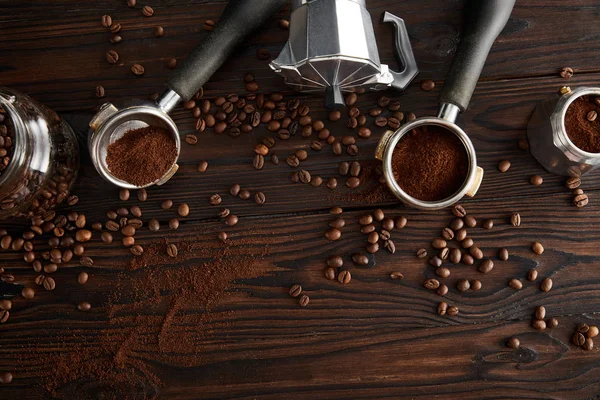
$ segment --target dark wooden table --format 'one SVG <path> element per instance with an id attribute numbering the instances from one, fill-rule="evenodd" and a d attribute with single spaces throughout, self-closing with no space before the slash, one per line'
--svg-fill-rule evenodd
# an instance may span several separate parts
<path id="1" fill-rule="evenodd" d="M 461 308 L 457 317 L 437 316 L 436 307 L 441 298 L 423 287 L 423 279 L 434 276 L 433 269 L 415 256 L 452 218 L 450 211 L 422 212 L 406 208 L 387 195 L 366 196 L 378 186 L 375 178 L 368 179 L 354 192 L 340 185 L 336 191 L 292 183 L 289 166 L 268 164 L 261 172 L 252 167 L 253 146 L 269 134 L 264 128 L 235 139 L 205 131 L 196 146 L 184 145 L 180 170 L 166 186 L 149 190 L 149 200 L 143 204 L 144 218 L 159 218 L 164 225 L 173 214 L 158 207 L 165 198 L 188 203 L 192 211 L 177 231 L 152 234 L 143 228 L 136 239 L 144 245 L 163 237 L 171 241 L 190 240 L 199 244 L 184 256 L 187 263 L 218 262 L 209 258 L 222 247 L 215 235 L 224 229 L 207 197 L 219 192 L 241 221 L 228 231 L 231 248 L 243 253 L 261 271 L 253 277 L 231 275 L 236 278 L 202 327 L 184 318 L 203 314 L 200 306 L 171 315 L 162 300 L 172 299 L 172 292 L 158 292 L 157 304 L 141 309 L 131 302 L 131 283 L 141 271 L 127 271 L 130 253 L 116 241 L 108 246 L 95 237 L 85 252 L 96 260 L 91 269 L 72 262 L 56 272 L 57 290 L 37 290 L 35 300 L 14 299 L 9 321 L 0 326 L 0 370 L 14 373 L 13 383 L 0 386 L 1 399 L 65 398 L 258 398 L 331 399 L 368 398 L 596 398 L 600 392 L 598 351 L 583 351 L 569 343 L 577 322 L 596 324 L 600 303 L 598 174 L 587 175 L 582 186 L 591 197 L 588 207 L 575 209 L 563 178 L 546 173 L 527 152 L 519 150 L 516 142 L 526 136 L 526 124 L 537 102 L 555 93 L 560 86 L 599 86 L 600 5 L 594 0 L 519 0 L 510 21 L 491 52 L 469 109 L 459 121 L 471 137 L 486 175 L 477 197 L 462 202 L 477 219 L 494 218 L 494 229 L 473 228 L 470 233 L 484 251 L 494 258 L 498 247 L 507 247 L 512 257 L 484 276 L 471 267 L 453 267 L 446 301 Z M 204 35 L 203 20 L 218 20 L 225 1 L 149 0 L 157 14 L 145 19 L 139 9 L 129 10 L 123 1 L 1 1 L 0 6 L 0 84 L 26 93 L 59 112 L 82 134 L 93 111 L 103 100 L 95 98 L 94 87 L 104 85 L 108 101 L 117 102 L 161 91 L 169 72 L 164 63 L 170 56 L 182 60 Z M 459 39 L 462 1 L 423 0 L 415 1 L 369 0 L 382 61 L 394 65 L 391 28 L 376 22 L 383 11 L 391 11 L 406 20 L 421 74 L 405 93 L 383 92 L 402 103 L 402 110 L 422 116 L 435 114 L 438 94 Z M 230 93 L 244 93 L 242 74 L 252 71 L 265 94 L 278 91 L 312 106 L 313 118 L 326 116 L 320 99 L 292 93 L 255 53 L 262 46 L 277 54 L 288 37 L 276 22 L 289 14 L 285 9 L 245 43 L 204 88 L 207 99 Z M 323 278 L 324 259 L 333 254 L 349 255 L 364 248 L 365 240 L 358 230 L 357 217 L 381 206 L 388 216 L 407 216 L 408 226 L 392 233 L 398 250 L 393 255 L 383 250 L 371 258 L 372 267 L 351 267 L 353 281 L 346 286 Z M 85 155 L 75 193 L 82 199 L 75 209 L 86 214 L 90 222 L 106 220 L 105 211 L 137 202 L 119 202 L 118 189 L 101 180 Z M 313 152 L 303 166 L 314 175 L 339 178 L 336 165 L 350 156 L 335 157 L 329 151 Z M 16 252 L 1 252 L 1 266 L 29 286 L 35 275 Z M 323 234 L 330 219 L 329 207 L 342 205 L 347 223 L 341 241 L 328 242 Z M 267 194 L 266 205 L 231 198 L 226 192 L 233 183 Z M 548 316 L 559 318 L 560 327 L 539 332 L 529 326 L 537 305 L 546 306 Z M 99 20 L 106 13 L 122 23 L 124 42 L 114 47 Z M 361 141 L 358 159 L 366 166 L 375 166 L 374 148 L 382 132 L 378 129 L 370 140 Z M 299 148 L 308 148 L 309 140 L 279 141 L 274 149 L 282 158 Z M 300 283 L 312 301 L 303 309 L 286 292 L 293 283 Z M 194 121 L 187 110 L 179 109 L 172 114 L 183 134 L 193 132 Z M 454 286 L 459 278 L 482 279 L 483 289 L 460 294 Z M 136 330 L 136 320 L 146 313 L 159 321 L 148 331 Z M 104 62 L 104 52 L 116 47 L 123 61 L 114 67 Z M 361 95 L 359 105 L 368 110 L 382 93 Z M 134 61 L 143 63 L 147 72 L 139 79 L 128 71 Z M 438 86 L 428 94 L 418 88 L 421 79 L 433 79 Z M 548 294 L 539 290 L 539 280 L 551 276 L 555 285 Z M 557 74 L 563 66 L 573 66 L 576 75 L 567 82 Z M 343 122 L 327 124 L 337 137 L 349 133 Z M 512 212 L 520 212 L 524 224 L 518 229 L 507 222 Z M 520 338 L 521 349 L 511 350 L 503 344 L 510 335 Z M 110 338 L 118 346 L 102 358 L 95 357 Z M 84 269 L 91 275 L 88 285 L 76 285 L 76 275 Z M 511 277 L 521 278 L 525 285 L 519 292 L 506 285 Z M 540 241 L 546 250 L 540 257 L 530 251 L 532 241 Z M 523 279 L 533 266 L 541 273 L 535 284 Z M 496 164 L 505 158 L 513 163 L 509 172 L 499 173 Z M 77 311 L 76 305 L 85 299 L 94 305 L 90 312 Z M 200 160 L 208 160 L 211 166 L 204 175 L 195 170 Z M 530 175 L 543 175 L 542 186 L 529 185 Z M 397 282 L 388 278 L 391 271 L 401 271 L 406 278 Z M 166 28 L 162 39 L 152 37 L 156 24 Z M 170 330 L 170 343 L 159 343 L 164 329 Z M 89 374 L 81 371 L 81 359 L 87 359 Z M 79 371 L 69 376 L 69 366 L 78 362 Z M 5 225 L 16 233 L 19 223 L 10 221 Z M 47 386 L 58 373 L 63 383 Z"/>

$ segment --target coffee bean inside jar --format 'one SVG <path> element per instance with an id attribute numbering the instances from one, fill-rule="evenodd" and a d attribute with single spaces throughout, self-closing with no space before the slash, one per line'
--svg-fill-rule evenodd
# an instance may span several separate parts
<path id="1" fill-rule="evenodd" d="M 0 106 L 2 110 L 0 114 L 0 162 L 3 166 L 0 170 L 0 219 L 16 216 L 31 218 L 44 215 L 69 197 L 69 190 L 76 177 L 79 161 L 79 150 L 75 136 L 68 124 L 52 111 L 44 107 L 25 95 L 5 88 L 0 88 Z"/>

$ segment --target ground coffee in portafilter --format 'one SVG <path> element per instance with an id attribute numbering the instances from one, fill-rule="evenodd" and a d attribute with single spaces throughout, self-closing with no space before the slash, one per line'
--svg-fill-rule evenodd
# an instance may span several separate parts
<path id="1" fill-rule="evenodd" d="M 566 112 L 564 123 L 566 132 L 569 138 L 575 146 L 587 152 L 594 153 L 600 153 L 600 120 L 598 116 L 600 109 L 598 98 L 590 96 L 581 96 L 571 103 Z"/>
<path id="2" fill-rule="evenodd" d="M 449 197 L 459 190 L 467 178 L 469 167 L 468 155 L 462 142 L 454 133 L 442 127 L 434 125 L 425 125 L 414 129 L 400 140 L 393 153 L 392 160 L 392 169 L 396 180 L 399 185 L 408 195 L 423 201 L 438 201 Z"/>
<path id="3" fill-rule="evenodd" d="M 126 132 L 123 136 L 108 146 L 106 160 L 107 165 L 112 174 L 117 178 L 137 186 L 145 186 L 163 177 L 173 165 L 177 157 L 177 149 L 175 141 L 170 132 L 160 127 L 149 126 Z"/>

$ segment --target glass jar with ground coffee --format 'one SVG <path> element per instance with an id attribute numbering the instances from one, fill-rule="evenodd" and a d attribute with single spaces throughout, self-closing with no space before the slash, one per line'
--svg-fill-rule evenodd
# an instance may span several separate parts
<path id="1" fill-rule="evenodd" d="M 590 88 L 584 87 L 573 90 L 567 87 L 563 87 L 558 94 L 538 105 L 535 110 L 528 124 L 527 132 L 531 153 L 549 172 L 560 175 L 578 177 L 599 167 L 600 163 L 600 88 Z"/>
<path id="2" fill-rule="evenodd" d="M 76 177 L 79 164 L 79 151 L 75 135 L 70 126 L 51 110 L 23 94 L 7 88 L 0 87 L 0 219 L 11 217 L 43 218 L 51 216 L 53 208 L 68 198 L 70 189 Z"/>

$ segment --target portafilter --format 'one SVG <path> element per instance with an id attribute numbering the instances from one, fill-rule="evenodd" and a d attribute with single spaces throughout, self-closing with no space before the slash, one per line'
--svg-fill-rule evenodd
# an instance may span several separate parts
<path id="1" fill-rule="evenodd" d="M 119 109 L 111 103 L 104 104 L 89 124 L 88 146 L 93 164 L 101 176 L 108 181 L 123 188 L 136 189 L 141 188 L 114 176 L 106 164 L 107 146 L 122 137 L 125 132 L 139 128 L 154 126 L 165 129 L 173 135 L 179 156 L 181 143 L 177 126 L 168 114 L 182 101 L 191 99 L 233 52 L 236 46 L 249 34 L 265 22 L 265 20 L 282 6 L 287 0 L 230 0 L 214 29 L 192 52 L 184 63 L 173 73 L 167 84 L 167 91 L 155 102 L 137 100 Z M 161 185 L 168 181 L 178 169 L 177 158 L 168 172 L 156 181 L 144 186 Z"/>
<path id="2" fill-rule="evenodd" d="M 478 166 L 474 147 L 469 137 L 456 123 L 457 116 L 467 109 L 490 50 L 494 42 L 508 21 L 516 0 L 467 0 L 464 7 L 465 21 L 459 46 L 443 86 L 440 98 L 440 107 L 437 117 L 423 117 L 406 124 L 397 130 L 386 132 L 380 141 L 376 151 L 376 158 L 382 161 L 385 180 L 391 192 L 406 204 L 421 209 L 432 210 L 441 209 L 456 203 L 466 195 L 472 197 L 478 190 L 483 177 L 483 169 Z M 392 167 L 392 158 L 394 150 L 401 139 L 416 128 L 433 125 L 440 127 L 455 135 L 462 143 L 468 156 L 468 174 L 461 188 L 450 197 L 436 201 L 425 201 L 412 197 L 402 189 L 396 181 Z"/>

